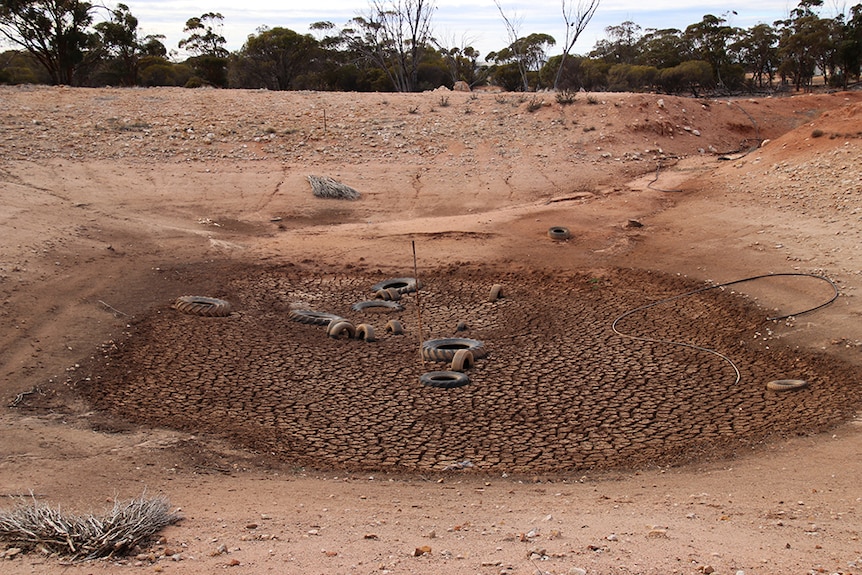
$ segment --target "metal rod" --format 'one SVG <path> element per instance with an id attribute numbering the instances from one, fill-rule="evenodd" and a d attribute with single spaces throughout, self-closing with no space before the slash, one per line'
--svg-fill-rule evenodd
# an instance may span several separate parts
<path id="1" fill-rule="evenodd" d="M 414 279 L 416 287 L 416 303 L 417 315 L 418 333 L 419 353 L 422 371 L 425 371 L 425 361 L 422 352 L 423 331 L 421 317 L 420 283 L 419 279 L 416 253 L 415 240 L 411 240 L 413 254 L 414 274 Z"/>

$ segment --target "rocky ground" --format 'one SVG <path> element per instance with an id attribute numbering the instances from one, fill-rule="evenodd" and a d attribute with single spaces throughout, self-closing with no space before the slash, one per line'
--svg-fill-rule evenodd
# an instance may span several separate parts
<path id="1" fill-rule="evenodd" d="M 165 89 L 137 90 L 12 87 L 0 89 L 0 192 L 3 397 L 0 494 L 33 497 L 52 505 L 86 512 L 146 492 L 168 495 L 186 518 L 135 557 L 67 565 L 61 558 L 5 550 L 4 574 L 147 570 L 195 574 L 226 568 L 239 572 L 334 573 L 854 573 L 862 571 L 859 406 L 862 183 L 862 96 L 857 92 L 727 101 L 621 94 L 582 94 L 568 106 L 548 94 L 327 94 Z M 474 337 L 488 348 L 464 388 L 441 390 L 420 386 L 419 338 Z M 377 280 L 416 275 L 426 284 L 396 315 L 359 313 L 351 308 Z M 376 327 L 376 342 L 327 338 L 322 327 L 290 321 L 291 308 L 327 310 Z M 171 309 L 175 297 L 193 294 L 225 298 L 235 306 L 230 318 L 199 318 Z M 361 191 L 357 201 L 314 198 L 306 177 L 330 176 Z M 630 310 L 686 291 L 765 274 L 794 274 L 726 286 L 617 319 Z M 805 379 L 809 387 L 784 394 L 766 390 L 766 380 Z M 402 337 L 385 331 L 385 321 L 396 316 L 406 327 Z M 567 241 L 549 238 L 550 227 L 567 227 Z M 492 284 L 503 285 L 504 298 L 487 301 Z"/>

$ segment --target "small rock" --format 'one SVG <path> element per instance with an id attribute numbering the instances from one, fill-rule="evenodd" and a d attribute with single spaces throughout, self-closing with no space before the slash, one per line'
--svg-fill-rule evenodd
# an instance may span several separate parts
<path id="1" fill-rule="evenodd" d="M 572 567 L 567 571 L 567 575 L 587 575 L 587 571 L 583 568 L 577 567 Z"/>
<path id="2" fill-rule="evenodd" d="M 430 546 L 421 546 L 414 549 L 413 557 L 417 557 L 428 554 L 431 554 L 432 550 Z"/>
<path id="3" fill-rule="evenodd" d="M 618 537 L 617 535 L 612 533 L 605 538 L 609 541 L 618 541 Z"/>
<path id="4" fill-rule="evenodd" d="M 662 528 L 655 528 L 650 530 L 647 534 L 647 538 L 667 538 L 667 530 Z"/>

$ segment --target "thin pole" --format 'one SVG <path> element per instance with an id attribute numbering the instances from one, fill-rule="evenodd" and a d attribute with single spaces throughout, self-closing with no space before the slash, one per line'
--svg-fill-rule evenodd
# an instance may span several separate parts
<path id="1" fill-rule="evenodd" d="M 416 284 L 416 301 L 418 333 L 419 354 L 421 363 L 422 370 L 424 371 L 425 367 L 425 361 L 422 352 L 422 346 L 423 334 L 421 318 L 420 284 L 418 273 L 417 259 L 416 254 L 415 240 L 411 240 L 413 254 L 414 274 L 414 280 Z"/>

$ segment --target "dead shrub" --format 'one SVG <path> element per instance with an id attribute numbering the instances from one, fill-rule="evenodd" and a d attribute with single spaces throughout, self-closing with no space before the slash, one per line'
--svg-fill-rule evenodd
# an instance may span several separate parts
<path id="1" fill-rule="evenodd" d="M 307 178 L 312 188 L 314 196 L 321 198 L 357 200 L 362 194 L 353 188 L 337 181 L 330 177 L 309 175 Z"/>
<path id="2" fill-rule="evenodd" d="M 556 100 L 559 104 L 564 106 L 573 104 L 576 100 L 577 95 L 577 91 L 566 89 L 562 89 L 556 93 Z"/>
<path id="3" fill-rule="evenodd" d="M 40 549 L 46 553 L 67 556 L 77 559 L 91 559 L 128 554 L 163 528 L 182 519 L 177 513 L 171 513 L 168 499 L 163 497 L 147 498 L 143 496 L 127 502 L 115 501 L 112 509 L 103 516 L 71 514 L 22 497 L 17 507 L 10 511 L 0 511 L 0 540 L 27 550 Z"/>

